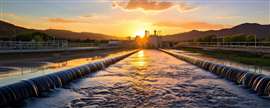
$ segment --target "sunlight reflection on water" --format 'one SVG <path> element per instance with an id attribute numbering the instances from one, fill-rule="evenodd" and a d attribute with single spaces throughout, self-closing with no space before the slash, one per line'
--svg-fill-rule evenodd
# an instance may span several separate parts
<path id="1" fill-rule="evenodd" d="M 133 66 L 139 68 L 143 68 L 147 66 L 148 62 L 146 59 L 144 50 L 142 50 L 138 52 L 137 55 L 132 63 Z"/>
<path id="2" fill-rule="evenodd" d="M 219 107 L 223 106 L 230 107 L 250 108 L 257 107 L 269 106 L 268 101 L 264 101 L 254 97 L 236 86 L 230 84 L 220 79 L 208 72 L 203 71 L 197 67 L 175 58 L 162 52 L 154 50 L 142 50 L 117 63 L 78 82 L 71 84 L 70 89 L 72 93 L 76 92 L 79 96 L 76 95 L 72 100 L 65 100 L 65 97 L 72 97 L 67 94 L 62 94 L 65 95 L 51 98 L 46 102 L 40 100 L 36 105 L 40 107 L 43 103 L 48 103 L 49 105 L 64 106 L 71 108 L 86 107 L 103 107 L 120 108 L 147 107 L 151 108 L 154 107 L 160 108 L 175 107 L 186 107 L 191 108 L 200 106 L 205 107 Z M 61 103 L 68 103 L 65 105 L 61 105 L 56 102 L 59 98 L 64 98 Z M 33 106 L 32 108 L 37 108 Z"/>
<path id="3" fill-rule="evenodd" d="M 108 53 L 106 53 L 95 56 L 84 57 L 72 58 L 64 60 L 61 60 L 61 57 L 54 59 L 59 59 L 59 61 L 51 62 L 29 62 L 21 63 L 23 65 L 19 67 L 14 67 L 15 69 L 5 72 L 0 72 L 0 86 L 3 85 L 9 84 L 22 80 L 40 76 L 55 72 L 56 72 L 71 68 L 85 64 L 99 60 L 105 57 L 112 57 L 120 55 L 128 52 L 128 50 L 124 51 L 123 51 L 106 54 Z M 39 64 L 41 65 L 36 65 Z M 0 67 L 1 69 L 1 65 Z"/>

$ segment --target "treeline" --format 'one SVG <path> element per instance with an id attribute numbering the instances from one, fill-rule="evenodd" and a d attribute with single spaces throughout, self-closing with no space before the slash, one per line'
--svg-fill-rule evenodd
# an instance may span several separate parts
<path id="1" fill-rule="evenodd" d="M 82 43 L 92 43 L 103 44 L 107 43 L 112 40 L 99 40 L 83 39 L 70 39 L 60 38 L 54 37 L 45 33 L 36 31 L 34 32 L 26 32 L 18 34 L 16 36 L 9 38 L 1 38 L 0 40 L 5 41 L 26 41 L 39 42 L 56 41 L 61 40 L 65 40 L 69 42 L 72 42 L 77 43 L 75 42 Z"/>
<path id="2" fill-rule="evenodd" d="M 69 40 L 69 42 L 75 42 L 88 43 L 107 43 L 112 40 L 94 40 L 88 39 L 80 40 L 82 39 L 77 39 L 75 40 Z"/>
<path id="3" fill-rule="evenodd" d="M 27 41 L 42 42 L 54 40 L 58 40 L 56 39 L 52 36 L 48 35 L 48 34 L 36 31 L 34 32 L 25 32 L 14 35 L 16 36 L 4 37 L 0 38 L 0 41 Z"/>
<path id="4" fill-rule="evenodd" d="M 270 37 L 262 39 L 255 38 L 257 37 L 254 35 L 248 35 L 238 34 L 240 35 L 224 36 L 225 37 L 214 35 L 209 35 L 202 38 L 200 38 L 195 40 L 191 40 L 189 41 L 196 42 L 255 42 L 255 40 L 258 41 L 270 41 Z"/>
<path id="5" fill-rule="evenodd" d="M 11 40 L 18 41 L 29 41 L 42 42 L 54 40 L 56 39 L 54 37 L 41 32 L 29 32 L 27 33 L 18 34 L 14 39 Z"/>

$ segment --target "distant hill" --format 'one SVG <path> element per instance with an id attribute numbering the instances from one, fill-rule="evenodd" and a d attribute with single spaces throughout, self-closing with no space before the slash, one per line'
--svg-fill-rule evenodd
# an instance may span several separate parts
<path id="1" fill-rule="evenodd" d="M 166 41 L 185 41 L 192 40 L 200 38 L 211 35 L 217 35 L 218 37 L 229 36 L 241 34 L 254 35 L 256 35 L 258 39 L 266 38 L 270 38 L 270 25 L 263 25 L 255 23 L 244 23 L 231 28 L 226 29 L 216 30 L 203 31 L 193 30 L 189 32 L 175 34 L 171 35 L 167 35 L 163 37 L 163 40 Z"/>
<path id="2" fill-rule="evenodd" d="M 20 33 L 34 31 L 30 29 L 28 29 L 14 25 L 6 22 L 0 21 L 0 38 L 11 38 L 17 36 L 15 35 Z"/>
<path id="3" fill-rule="evenodd" d="M 51 36 L 54 36 L 58 38 L 62 38 L 74 40 L 78 39 L 83 40 L 89 39 L 92 40 L 106 40 L 117 39 L 121 39 L 113 36 L 110 36 L 102 34 L 97 33 L 83 32 L 77 33 L 79 32 L 74 32 L 66 30 L 59 30 L 53 29 L 49 29 L 47 30 L 41 31 Z"/>
<path id="4" fill-rule="evenodd" d="M 66 30 L 60 30 L 52 29 L 42 30 L 30 29 L 22 27 L 20 27 L 10 23 L 2 21 L 0 21 L 0 39 L 9 39 L 14 37 L 19 34 L 33 32 L 42 32 L 60 39 L 79 40 L 77 39 L 83 40 L 87 39 L 92 40 L 107 40 L 116 39 L 120 39 L 120 38 L 112 36 L 97 33 L 83 32 L 74 32 Z"/>

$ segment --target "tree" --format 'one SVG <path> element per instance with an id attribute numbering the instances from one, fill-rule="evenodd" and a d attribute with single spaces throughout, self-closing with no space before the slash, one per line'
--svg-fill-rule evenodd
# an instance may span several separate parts
<path id="1" fill-rule="evenodd" d="M 246 41 L 249 42 L 254 42 L 255 40 L 255 35 L 249 35 L 247 36 L 246 37 Z"/>
<path id="2" fill-rule="evenodd" d="M 28 33 L 23 33 L 16 36 L 15 39 L 17 41 L 34 41 L 39 42 L 53 40 L 53 37 L 50 36 L 44 33 L 38 32 L 26 32 Z"/>
<path id="3" fill-rule="evenodd" d="M 196 41 L 201 42 L 217 42 L 217 38 L 216 37 L 218 36 L 214 35 L 209 35 L 202 38 L 200 38 Z"/>
<path id="4" fill-rule="evenodd" d="M 247 42 L 253 40 L 254 40 L 254 36 L 250 35 L 252 36 L 248 36 L 246 35 L 240 34 L 240 35 L 226 36 L 224 39 L 225 42 Z"/>

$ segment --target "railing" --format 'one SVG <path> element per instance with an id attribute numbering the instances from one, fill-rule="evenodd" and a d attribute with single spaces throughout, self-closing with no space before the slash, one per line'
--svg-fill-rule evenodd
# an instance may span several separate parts
<path id="1" fill-rule="evenodd" d="M 39 42 L 19 41 L 0 41 L 0 50 L 9 50 L 32 49 L 57 49 L 66 48 L 83 47 L 101 47 L 99 48 L 105 47 L 109 47 L 113 46 L 107 43 L 95 43 L 77 42 L 70 42 L 63 40 L 58 40 L 56 41 Z M 114 46 L 116 47 L 115 44 Z"/>
<path id="2" fill-rule="evenodd" d="M 39 42 L 32 42 L 26 41 L 28 42 L 22 41 L 0 41 L 0 49 L 5 49 L 3 50 L 8 49 L 45 49 L 60 48 L 64 48 L 68 47 L 68 42 L 66 41 L 55 41 Z"/>
<path id="3" fill-rule="evenodd" d="M 83 43 L 77 42 L 75 43 L 69 43 L 68 46 L 71 47 L 92 47 L 99 46 L 97 44 L 93 43 Z"/>
<path id="4" fill-rule="evenodd" d="M 106 47 L 109 45 L 105 43 L 104 44 L 90 43 L 73 42 L 69 42 L 64 40 L 59 41 L 59 40 L 57 41 L 53 41 L 41 42 L 37 42 L 21 41 L 0 41 L 0 50 L 12 50 L 35 49 L 57 49 L 66 48 L 83 47 Z"/>
<path id="5" fill-rule="evenodd" d="M 262 49 L 266 48 L 270 48 L 270 42 L 179 42 L 179 43 L 175 45 L 175 47 L 186 46 L 190 46 L 205 47 L 216 47 L 231 48 L 258 48 Z"/>

